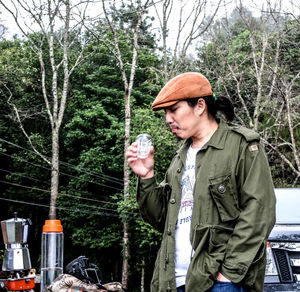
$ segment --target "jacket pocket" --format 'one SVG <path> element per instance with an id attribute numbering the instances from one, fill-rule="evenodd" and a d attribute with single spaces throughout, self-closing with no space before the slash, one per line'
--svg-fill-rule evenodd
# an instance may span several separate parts
<path id="1" fill-rule="evenodd" d="M 221 221 L 224 222 L 235 220 L 240 214 L 240 210 L 238 204 L 238 200 L 236 194 L 234 193 L 230 178 L 232 178 L 230 174 L 225 175 L 209 179 L 210 183 L 209 187 L 211 196 L 212 196 L 213 200 L 216 205 Z"/>
<path id="2" fill-rule="evenodd" d="M 217 253 L 225 253 L 226 246 L 229 239 L 231 235 L 233 230 L 229 228 L 225 228 L 217 226 L 215 226 L 210 228 L 210 237 L 208 250 L 210 254 Z"/>
<path id="3" fill-rule="evenodd" d="M 227 245 L 227 243 L 232 233 L 232 229 L 215 226 L 210 228 L 210 234 L 208 246 L 208 253 L 212 267 L 211 273 L 215 276 L 215 275 L 219 270 L 220 266 L 224 260 L 225 252 Z"/>

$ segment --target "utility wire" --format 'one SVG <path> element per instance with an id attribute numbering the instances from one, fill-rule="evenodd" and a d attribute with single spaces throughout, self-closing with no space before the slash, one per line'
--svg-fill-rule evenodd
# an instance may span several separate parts
<path id="1" fill-rule="evenodd" d="M 11 183 L 4 181 L 0 181 L 0 182 L 29 189 L 36 190 L 49 193 L 50 191 L 34 187 L 30 187 L 18 184 Z M 105 201 L 105 202 L 93 199 L 76 196 L 74 196 L 66 194 L 59 194 L 59 195 L 71 197 L 81 199 L 83 199 L 96 202 L 112 204 L 116 204 L 117 203 L 113 203 Z M 14 143 L 8 141 L 4 139 L 0 138 L 0 141 L 2 141 L 10 145 L 37 155 L 35 152 L 20 146 Z M 108 186 L 100 183 L 88 181 L 86 182 L 97 184 L 101 186 L 109 187 L 115 189 L 119 191 L 123 189 Z M 109 177 L 109 176 L 96 174 L 90 171 L 83 170 L 83 172 L 85 172 L 92 175 L 96 175 L 98 177 L 102 178 L 103 176 L 105 177 Z M 78 168 L 68 163 L 61 162 L 61 164 L 67 166 L 76 170 L 78 170 Z M 22 176 L 20 174 L 9 171 L 2 169 L 0 169 L 1 170 L 8 173 L 13 174 L 20 176 Z M 31 163 L 32 162 L 24 161 L 26 162 L 45 169 L 49 170 L 51 169 L 42 166 Z M 24 176 L 23 177 L 36 181 L 41 181 L 31 177 Z M 110 177 L 115 184 L 116 180 L 122 181 L 122 180 L 112 177 Z M 1 154 L 14 158 L 13 156 L 2 152 Z M 78 177 L 67 174 L 63 174 L 74 178 L 79 179 Z"/>
<path id="2" fill-rule="evenodd" d="M 117 178 L 102 174 L 99 174 L 83 168 L 83 167 L 74 166 L 74 165 L 61 161 L 59 161 L 60 164 L 76 170 L 79 171 L 92 175 L 97 177 L 102 178 L 107 180 L 118 184 L 123 185 L 123 180 Z M 2 138 L 0 138 L 0 141 L 4 142 L 8 144 L 18 148 L 29 152 L 34 154 L 38 156 L 34 151 L 27 149 L 16 144 L 6 140 Z M 50 157 L 46 156 L 45 157 L 49 159 L 50 159 Z"/>
<path id="3" fill-rule="evenodd" d="M 84 204 L 80 204 L 80 203 L 76 205 L 85 210 L 92 208 L 93 209 L 98 209 L 107 211 L 115 213 L 118 213 L 118 210 L 109 208 L 105 208 L 97 206 L 90 205 Z M 133 210 L 133 212 L 122 212 L 127 215 L 125 216 L 130 215 L 139 215 L 138 212 L 136 214 Z M 9 184 L 16 186 L 26 187 L 27 188 L 32 189 L 29 187 L 16 184 L 8 183 Z M 100 201 L 96 200 L 94 200 L 98 202 Z M 39 190 L 41 191 L 40 188 Z"/>
<path id="4" fill-rule="evenodd" d="M 59 174 L 62 175 L 77 179 L 83 182 L 93 183 L 94 184 L 109 188 L 114 189 L 118 191 L 124 191 L 122 190 L 124 189 L 115 187 L 100 183 L 92 181 L 89 181 L 73 175 L 65 173 L 60 171 Z M 23 159 L 17 158 L 11 155 L 7 154 L 3 152 L 0 152 L 1 155 L 6 155 L 4 156 L 10 157 L 14 159 L 18 159 L 19 161 L 24 162 L 37 167 L 47 170 L 51 171 L 51 169 L 40 165 L 35 164 Z"/>
<path id="5" fill-rule="evenodd" d="M 51 193 L 51 191 L 35 187 L 32 187 L 15 183 L 10 182 L 6 181 L 0 180 L 0 183 L 2 183 L 10 185 L 27 189 L 43 192 L 47 193 Z M 95 199 L 85 198 L 73 195 L 64 194 L 58 193 L 59 196 L 63 196 L 72 197 L 78 199 L 83 199 L 91 201 L 98 203 L 110 204 L 117 205 L 117 203 L 110 202 L 106 201 L 102 201 Z"/>
<path id="6" fill-rule="evenodd" d="M 15 172 L 14 172 L 0 168 L 0 171 L 11 174 L 11 175 L 15 175 L 21 177 L 37 182 L 43 183 L 49 185 L 50 185 L 50 183 L 46 181 L 42 181 L 38 179 L 26 176 L 22 174 Z"/>
<path id="7" fill-rule="evenodd" d="M 89 170 L 87 170 L 81 167 L 75 166 L 71 164 L 64 162 L 60 161 L 60 164 L 66 166 L 70 168 L 78 171 L 78 170 L 90 175 L 107 180 L 108 181 L 119 184 L 119 185 L 123 185 L 123 181 L 124 180 L 120 179 L 106 175 L 102 174 L 98 174 Z"/>
<path id="8" fill-rule="evenodd" d="M 0 168 L 0 172 L 1 171 L 22 177 L 27 178 L 27 179 L 44 183 L 46 183 L 47 185 L 51 185 L 50 184 L 49 182 L 39 180 L 31 177 L 25 176 L 21 174 L 14 172 L 8 171 L 10 170 L 5 170 Z M 68 187 L 68 191 L 69 190 L 83 194 L 88 195 L 90 195 L 90 193 L 80 190 L 81 191 Z M 94 200 L 86 197 L 73 196 L 71 197 L 78 198 L 85 200 Z M 102 201 L 102 203 L 117 204 L 107 201 Z M 70 196 L 72 195 L 63 194 L 66 196 Z M 0 154 L 2 154 L 1 152 Z M 78 179 L 80 179 L 79 177 Z M 85 179 L 84 181 L 86 181 Z"/>
<path id="9" fill-rule="evenodd" d="M 137 218 L 130 216 L 124 216 L 110 213 L 106 212 L 98 212 L 87 210 L 83 210 L 79 208 L 74 209 L 76 208 L 60 207 L 55 207 L 55 209 L 62 210 L 67 210 L 67 211 L 83 213 L 97 215 L 104 215 L 112 217 L 116 217 L 123 218 L 129 220 L 141 221 L 142 220 L 141 218 Z M 29 202 L 25 201 L 8 199 L 6 198 L 0 198 L 0 200 L 5 201 L 16 203 L 20 203 L 22 204 L 35 206 L 49 208 L 49 206 L 47 205 Z"/>
<path id="10" fill-rule="evenodd" d="M 77 196 L 73 195 L 65 194 L 58 193 L 58 196 L 63 196 L 70 197 L 78 199 L 83 199 L 94 202 L 99 203 L 110 204 L 115 205 L 119 205 L 116 203 L 106 201 L 102 201 L 95 199 L 88 198 L 84 198 Z M 50 193 L 50 191 L 34 187 L 31 187 L 19 184 L 6 181 L 0 180 L 0 183 L 2 183 L 18 187 L 21 187 L 27 189 L 34 190 L 42 192 Z M 78 204 L 84 207 L 100 208 L 101 209 L 108 210 L 116 212 L 118 210 L 106 208 L 102 208 L 85 204 Z"/>
<path id="11" fill-rule="evenodd" d="M 61 193 L 60 193 L 57 195 L 64 196 L 88 201 L 95 202 L 105 204 L 118 205 L 118 203 L 115 203 L 107 201 L 103 201 L 85 197 Z M 45 183 L 49 185 L 49 183 L 45 181 L 43 181 L 27 176 L 21 175 L 23 174 L 18 173 L 3 169 L 0 168 L 0 171 L 11 174 L 11 175 L 15 175 L 37 182 Z M 0 181 L 0 182 L 12 185 L 21 187 L 50 193 L 50 191 L 34 187 L 27 186 L 19 184 L 6 181 Z M 3 154 L 10 157 L 14 158 L 16 158 L 11 155 L 10 155 L 3 153 L 0 152 L 0 154 Z M 81 194 L 86 192 L 84 192 L 72 189 L 71 190 L 81 193 Z M 29 162 L 28 162 L 28 163 L 32 164 Z M 40 165 L 35 165 L 38 166 Z M 85 206 L 87 205 L 82 205 Z"/>

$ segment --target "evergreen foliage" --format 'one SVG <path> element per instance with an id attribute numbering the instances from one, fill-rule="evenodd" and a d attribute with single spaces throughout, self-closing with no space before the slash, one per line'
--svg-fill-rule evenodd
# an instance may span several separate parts
<path id="1" fill-rule="evenodd" d="M 139 280 L 142 268 L 146 269 L 146 287 L 148 287 L 157 249 L 159 248 L 160 234 L 142 221 L 139 215 L 135 198 L 136 177 L 132 174 L 130 188 L 130 199 L 126 204 L 122 201 L 124 153 L 124 90 L 118 64 L 109 47 L 112 36 L 105 31 L 105 20 L 85 36 L 89 43 L 87 50 L 95 53 L 73 72 L 70 83 L 70 98 L 67 106 L 61 135 L 60 192 L 57 203 L 59 218 L 63 222 L 65 237 L 65 264 L 82 254 L 89 256 L 92 262 L 98 264 L 106 281 L 121 281 L 122 256 L 122 224 L 124 217 L 130 221 L 131 241 L 131 274 L 130 291 L 139 291 Z M 12 102 L 21 109 L 23 124 L 38 149 L 50 157 L 51 141 L 49 125 L 42 102 L 38 60 L 32 52 L 27 40 L 16 39 L 10 40 L 0 39 L 0 133 L 0 162 L 1 220 L 11 218 L 14 211 L 18 211 L 19 217 L 30 218 L 33 222 L 29 243 L 33 266 L 39 271 L 41 229 L 47 216 L 49 203 L 50 169 L 44 161 L 30 150 L 30 146 L 21 131 L 10 104 Z M 234 13 L 226 30 L 222 22 L 216 22 L 209 33 L 208 42 L 197 49 L 197 57 L 186 60 L 184 71 L 195 70 L 203 73 L 210 80 L 217 95 L 230 95 L 236 106 L 237 117 L 234 123 L 250 126 L 255 117 L 256 99 L 258 94 L 257 79 L 252 57 L 254 54 L 261 65 L 262 53 L 258 46 L 265 40 L 265 29 L 258 20 L 247 13 L 252 25 L 248 26 Z M 280 33 L 281 41 L 278 68 L 275 68 L 275 53 L 278 37 L 275 31 L 268 34 L 268 46 L 265 52 L 264 73 L 262 77 L 262 98 L 257 129 L 265 140 L 276 146 L 287 158 L 293 161 L 289 126 L 287 122 L 287 104 L 283 100 L 286 93 L 282 90 L 300 71 L 299 42 L 299 20 L 281 19 Z M 131 102 L 132 113 L 131 134 L 132 142 L 139 133 L 148 133 L 152 136 L 155 149 L 156 172 L 158 181 L 163 180 L 170 161 L 181 142 L 175 139 L 165 123 L 163 111 L 153 112 L 150 105 L 162 86 L 161 61 L 154 35 L 150 33 L 151 27 L 145 22 L 142 26 L 137 68 Z M 267 153 L 276 187 L 299 186 L 295 173 L 282 159 L 275 150 L 266 144 Z M 120 11 L 115 10 L 119 27 L 120 47 L 129 62 L 131 37 L 128 28 L 134 24 L 135 18 L 129 7 L 121 7 Z M 298 77 L 289 93 L 297 150 L 300 146 L 299 114 L 300 110 L 299 96 L 300 82 Z M 273 79 L 274 69 L 278 75 L 272 96 L 266 102 Z M 100 32 L 106 42 L 93 37 Z M 251 34 L 257 47 L 256 52 L 251 45 Z M 73 50 L 81 43 L 79 39 Z M 3 249 L 2 238 L 0 243 Z"/>

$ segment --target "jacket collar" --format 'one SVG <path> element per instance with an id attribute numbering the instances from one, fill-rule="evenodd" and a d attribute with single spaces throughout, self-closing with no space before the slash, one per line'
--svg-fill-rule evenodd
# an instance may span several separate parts
<path id="1" fill-rule="evenodd" d="M 229 128 L 227 124 L 221 121 L 218 128 L 215 132 L 211 138 L 202 148 L 202 149 L 206 149 L 210 146 L 220 150 L 224 149 L 225 145 L 225 143 Z"/>
<path id="2" fill-rule="evenodd" d="M 229 126 L 225 123 L 221 121 L 219 124 L 218 128 L 213 135 L 209 141 L 203 146 L 201 150 L 207 149 L 208 147 L 212 147 L 220 150 L 224 149 L 225 143 L 229 128 Z M 189 147 L 192 141 L 189 137 L 179 149 L 176 154 L 184 161 Z"/>

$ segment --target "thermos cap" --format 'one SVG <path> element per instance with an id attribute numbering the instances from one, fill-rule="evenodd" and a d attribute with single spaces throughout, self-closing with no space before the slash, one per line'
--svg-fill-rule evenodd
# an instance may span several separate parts
<path id="1" fill-rule="evenodd" d="M 61 225 L 61 221 L 59 220 L 45 220 L 45 225 L 43 227 L 43 232 L 47 233 L 54 232 L 63 232 L 63 226 Z"/>

